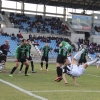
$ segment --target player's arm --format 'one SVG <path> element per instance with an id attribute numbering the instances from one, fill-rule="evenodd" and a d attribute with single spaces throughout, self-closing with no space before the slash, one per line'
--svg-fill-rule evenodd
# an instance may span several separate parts
<path id="1" fill-rule="evenodd" d="M 62 47 L 62 41 L 59 45 L 59 47 Z"/>
<path id="2" fill-rule="evenodd" d="M 64 74 L 62 76 L 65 84 L 68 84 L 68 81 L 66 79 L 66 73 L 62 73 Z"/>
<path id="3" fill-rule="evenodd" d="M 74 84 L 74 85 L 79 86 L 81 85 L 77 84 L 76 79 L 74 76 L 72 77 Z"/>
<path id="4" fill-rule="evenodd" d="M 16 61 L 17 61 L 19 57 L 20 45 L 16 50 L 15 55 Z"/>
<path id="5" fill-rule="evenodd" d="M 54 58 L 54 54 L 53 54 L 51 49 L 50 48 L 50 52 Z"/>

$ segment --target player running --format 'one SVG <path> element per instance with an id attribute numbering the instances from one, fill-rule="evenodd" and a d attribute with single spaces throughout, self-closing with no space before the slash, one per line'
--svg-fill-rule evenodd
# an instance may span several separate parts
<path id="1" fill-rule="evenodd" d="M 72 51 L 72 47 L 68 42 L 62 41 L 59 46 L 60 47 L 59 52 L 57 58 L 56 68 L 57 74 L 57 78 L 54 80 L 58 82 L 62 80 L 62 67 L 66 61 L 67 57 L 67 55 L 70 55 L 71 56 Z M 71 59 L 70 56 L 69 58 Z"/>
<path id="2" fill-rule="evenodd" d="M 67 63 L 66 61 L 65 66 L 63 68 L 63 78 L 65 83 L 67 84 L 68 83 L 65 77 L 66 73 L 67 74 L 72 77 L 75 85 L 79 85 L 76 83 L 76 81 L 75 77 L 80 77 L 85 71 L 88 66 L 96 62 L 100 59 L 99 57 L 96 58 L 92 61 L 84 63 L 86 64 L 80 65 L 78 67 L 77 63 L 78 59 L 82 56 L 80 55 L 86 50 L 84 49 L 83 49 L 77 53 L 73 58 L 71 64 L 70 61 L 69 63 L 67 59 Z"/>
<path id="3" fill-rule="evenodd" d="M 11 71 L 9 76 L 12 77 L 14 76 L 12 75 L 18 67 L 20 62 L 26 65 L 25 72 L 25 76 L 29 76 L 29 74 L 27 74 L 28 69 L 29 67 L 29 63 L 27 62 L 27 58 L 29 58 L 29 52 L 26 46 L 26 39 L 23 39 L 21 45 L 17 47 L 19 48 L 16 49 L 15 58 L 16 58 L 15 63 L 15 67 L 13 67 L 12 71 Z"/>
<path id="4" fill-rule="evenodd" d="M 31 63 L 32 73 L 36 73 L 34 70 L 34 64 L 32 59 L 31 50 L 30 40 L 28 38 L 27 41 L 26 48 L 28 49 L 29 53 L 29 58 L 26 59 L 29 60 Z M 20 69 L 19 73 L 21 73 L 23 66 L 24 63 L 21 63 Z"/>

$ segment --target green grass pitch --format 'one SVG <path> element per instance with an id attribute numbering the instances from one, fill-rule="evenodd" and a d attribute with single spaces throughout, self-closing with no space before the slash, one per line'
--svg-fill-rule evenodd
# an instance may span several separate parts
<path id="1" fill-rule="evenodd" d="M 19 67 L 13 75 L 13 77 L 10 77 L 8 76 L 11 70 L 14 65 L 14 62 L 7 62 L 6 67 L 7 65 L 6 69 L 2 69 L 4 70 L 0 73 L 0 79 L 4 80 L 5 81 L 9 82 L 19 87 L 24 89 L 25 90 L 29 91 L 32 93 L 47 99 L 50 100 L 100 100 L 100 69 L 98 69 L 97 71 L 96 66 L 89 66 L 87 69 L 85 74 L 78 78 L 77 79 L 77 83 L 81 85 L 82 86 L 75 86 L 73 83 L 72 78 L 68 76 L 66 77 L 69 83 L 70 84 L 65 85 L 63 80 L 60 82 L 55 82 L 54 80 L 56 77 L 56 64 L 49 64 L 49 71 L 47 72 L 44 66 L 44 70 L 41 71 L 40 68 L 40 64 L 35 63 L 35 69 L 37 73 L 31 73 L 31 66 L 29 69 L 29 74 L 30 72 L 31 76 L 24 76 L 24 71 L 25 67 L 23 67 L 23 71 L 20 75 L 19 72 Z M 36 98 L 22 92 L 1 82 L 0 83 L 0 100 L 40 100 Z M 45 67 L 45 64 L 44 65 Z"/>

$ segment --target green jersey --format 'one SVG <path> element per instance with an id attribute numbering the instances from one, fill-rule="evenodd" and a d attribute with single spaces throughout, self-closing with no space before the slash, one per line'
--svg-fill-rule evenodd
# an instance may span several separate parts
<path id="1" fill-rule="evenodd" d="M 84 59 L 82 60 L 86 59 L 86 55 L 88 54 L 88 50 L 86 49 L 82 54 L 80 59 Z"/>
<path id="2" fill-rule="evenodd" d="M 50 50 L 50 47 L 48 46 L 44 46 L 42 49 L 43 54 L 41 54 L 45 57 L 49 57 L 48 56 Z"/>
<path id="3" fill-rule="evenodd" d="M 27 48 L 26 45 L 21 45 L 19 46 L 18 46 L 17 50 L 16 48 L 15 57 L 18 59 L 22 59 L 27 57 L 28 55 L 29 57 L 29 53 Z"/>
<path id="4" fill-rule="evenodd" d="M 67 42 L 63 41 L 61 42 L 62 46 L 60 47 L 59 54 L 60 54 L 64 56 L 67 56 L 67 53 L 71 53 L 72 51 L 72 46 Z"/>
<path id="5" fill-rule="evenodd" d="M 29 44 L 27 44 L 26 47 L 28 49 L 29 53 L 30 56 L 31 46 L 30 44 Z"/>

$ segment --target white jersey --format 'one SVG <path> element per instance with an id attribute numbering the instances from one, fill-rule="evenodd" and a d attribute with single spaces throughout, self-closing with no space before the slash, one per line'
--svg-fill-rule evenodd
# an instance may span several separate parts
<path id="1" fill-rule="evenodd" d="M 82 65 L 79 66 L 75 64 L 71 64 L 70 66 L 67 66 L 66 73 L 71 76 L 78 77 L 82 75 L 84 73 L 85 69 Z"/>

